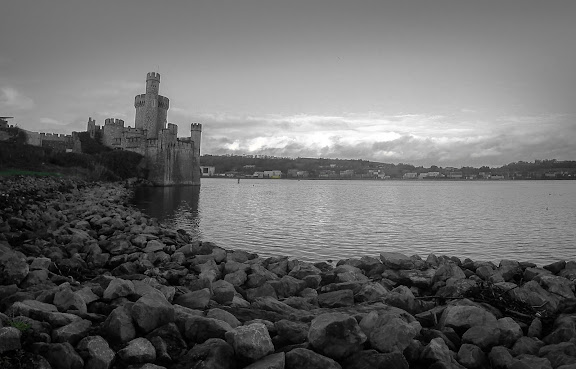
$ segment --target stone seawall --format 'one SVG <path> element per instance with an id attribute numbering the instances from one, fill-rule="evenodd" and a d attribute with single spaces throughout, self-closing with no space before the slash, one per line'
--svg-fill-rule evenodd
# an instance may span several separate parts
<path id="1" fill-rule="evenodd" d="M 0 180 L 0 367 L 72 368 L 285 368 L 289 369 L 324 368 L 576 368 L 576 261 L 560 261 L 544 266 L 504 259 L 499 265 L 430 254 L 426 260 L 393 252 L 336 262 L 308 263 L 285 257 L 263 258 L 244 250 L 225 250 L 210 242 L 193 242 L 185 231 L 169 229 L 126 204 L 131 191 L 118 184 L 92 184 L 59 179 L 16 178 Z"/>

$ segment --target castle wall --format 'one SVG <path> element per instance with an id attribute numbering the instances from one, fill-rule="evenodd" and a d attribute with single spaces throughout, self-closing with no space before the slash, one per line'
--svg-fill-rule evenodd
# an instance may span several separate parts
<path id="1" fill-rule="evenodd" d="M 46 133 L 33 132 L 24 130 L 27 138 L 26 143 L 29 145 L 52 148 L 53 149 L 63 151 L 73 148 L 73 140 L 71 135 L 60 134 Z"/>

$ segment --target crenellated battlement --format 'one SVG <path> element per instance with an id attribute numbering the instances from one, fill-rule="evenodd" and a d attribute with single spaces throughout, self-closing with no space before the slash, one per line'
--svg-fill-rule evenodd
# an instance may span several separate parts
<path id="1" fill-rule="evenodd" d="M 158 95 L 158 106 L 159 108 L 168 110 L 169 108 L 169 99 L 166 97 Z"/>
<path id="2" fill-rule="evenodd" d="M 105 126 L 115 126 L 124 127 L 124 120 L 120 119 L 108 118 L 106 119 L 105 120 Z"/>
<path id="3" fill-rule="evenodd" d="M 202 130 L 202 124 L 198 123 L 192 123 L 191 126 L 191 131 L 197 131 L 201 132 Z"/>
<path id="4" fill-rule="evenodd" d="M 147 72 L 147 80 L 155 80 L 159 82 L 160 82 L 160 73 L 153 72 L 149 72 L 148 74 Z"/>

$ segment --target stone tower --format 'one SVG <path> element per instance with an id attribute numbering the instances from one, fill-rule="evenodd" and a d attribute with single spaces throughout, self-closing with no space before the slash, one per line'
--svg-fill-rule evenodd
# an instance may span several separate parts
<path id="1" fill-rule="evenodd" d="M 158 138 L 159 131 L 166 128 L 167 118 L 167 112 L 169 108 L 169 99 L 159 94 L 160 74 L 153 72 L 147 73 L 146 84 L 146 94 L 141 94 L 136 96 L 134 105 L 136 109 L 135 122 L 135 128 L 140 129 L 147 130 L 147 138 Z"/>

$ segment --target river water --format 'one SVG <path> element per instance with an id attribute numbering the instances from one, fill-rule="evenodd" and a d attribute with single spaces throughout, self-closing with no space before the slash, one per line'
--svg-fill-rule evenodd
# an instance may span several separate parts
<path id="1" fill-rule="evenodd" d="M 145 213 L 173 227 L 187 230 L 196 240 L 211 241 L 227 249 L 243 249 L 264 256 L 287 255 L 301 260 L 314 261 L 336 260 L 367 255 L 377 257 L 381 251 L 398 251 L 410 255 L 417 254 L 425 258 L 430 253 L 497 262 L 502 259 L 529 261 L 542 265 L 559 260 L 576 260 L 576 181 L 416 181 L 284 180 L 231 179 L 203 178 L 201 187 L 138 188 L 132 202 Z"/>

